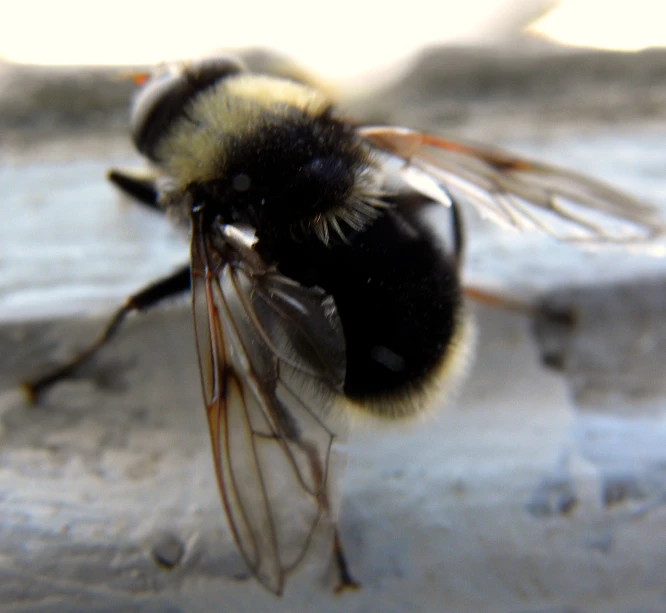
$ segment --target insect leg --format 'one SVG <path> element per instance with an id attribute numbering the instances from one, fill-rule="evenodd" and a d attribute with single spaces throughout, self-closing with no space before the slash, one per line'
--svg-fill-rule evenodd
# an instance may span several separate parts
<path id="1" fill-rule="evenodd" d="M 333 550 L 336 567 L 338 572 L 339 582 L 335 590 L 336 594 L 346 590 L 355 590 L 361 587 L 360 583 L 354 580 L 350 573 L 346 557 L 344 553 L 339 535 L 337 524 L 334 528 L 334 537 Z"/>
<path id="2" fill-rule="evenodd" d="M 158 203 L 158 191 L 156 185 L 157 176 L 149 171 L 133 171 L 114 169 L 110 169 L 107 173 L 107 179 L 132 199 L 149 208 L 162 212 L 163 210 Z"/>
<path id="3" fill-rule="evenodd" d="M 115 335 L 128 314 L 132 312 L 145 310 L 172 296 L 189 291 L 191 286 L 189 266 L 184 266 L 169 276 L 152 283 L 126 300 L 125 304 L 118 309 L 111 318 L 98 338 L 86 348 L 70 360 L 42 376 L 30 381 L 23 382 L 21 386 L 31 403 L 37 402 L 41 393 L 57 382 L 68 377 L 87 361 L 105 344 Z"/>
<path id="4" fill-rule="evenodd" d="M 500 308 L 521 313 L 528 315 L 533 315 L 536 309 L 534 305 L 522 300 L 514 298 L 510 296 L 497 294 L 480 288 L 465 286 L 463 291 L 465 298 L 488 306 Z"/>

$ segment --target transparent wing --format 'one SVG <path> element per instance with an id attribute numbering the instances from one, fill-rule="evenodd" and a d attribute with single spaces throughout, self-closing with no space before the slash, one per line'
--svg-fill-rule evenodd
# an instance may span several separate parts
<path id="1" fill-rule="evenodd" d="M 480 213 L 498 223 L 516 229 L 535 229 L 543 231 L 560 240 L 575 241 L 639 242 L 657 237 L 666 231 L 666 221 L 656 209 L 596 180 L 575 172 L 533 162 L 499 151 L 455 142 L 402 128 L 368 127 L 359 130 L 360 135 L 375 147 L 401 160 L 396 171 L 414 188 L 435 197 L 445 204 L 450 204 L 452 196 L 460 196 L 478 209 Z"/>
<path id="2" fill-rule="evenodd" d="M 305 288 L 243 254 L 200 233 L 195 222 L 192 241 L 193 308 L 204 399 L 208 415 L 215 466 L 222 499 L 233 535 L 252 573 L 271 591 L 281 594 L 287 574 L 302 560 L 321 517 L 332 513 L 335 466 L 342 461 L 340 444 L 345 432 L 344 423 L 331 412 L 337 395 L 342 392 L 345 369 L 345 344 L 334 301 L 321 290 Z"/>

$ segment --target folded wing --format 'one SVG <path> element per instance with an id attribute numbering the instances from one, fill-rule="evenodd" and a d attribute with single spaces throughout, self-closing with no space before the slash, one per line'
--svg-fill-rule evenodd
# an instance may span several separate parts
<path id="1" fill-rule="evenodd" d="M 342 391 L 345 369 L 345 343 L 334 301 L 319 288 L 306 288 L 261 264 L 254 252 L 247 254 L 200 232 L 195 223 L 192 242 L 193 303 L 198 354 L 217 477 L 226 513 L 235 539 L 252 573 L 270 590 L 281 594 L 287 574 L 301 562 L 321 518 L 332 513 L 336 465 L 342 459 L 341 446 L 345 432 L 344 422 L 334 412 L 335 399 Z"/>

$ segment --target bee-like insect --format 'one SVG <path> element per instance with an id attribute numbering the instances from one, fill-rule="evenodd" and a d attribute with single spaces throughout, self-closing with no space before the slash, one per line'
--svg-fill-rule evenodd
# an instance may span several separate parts
<path id="1" fill-rule="evenodd" d="M 334 446 L 343 442 L 350 414 L 394 421 L 422 414 L 447 395 L 463 373 L 472 336 L 460 276 L 464 240 L 458 202 L 470 203 L 485 215 L 514 228 L 537 228 L 564 240 L 642 241 L 662 232 L 665 226 L 655 210 L 592 179 L 499 152 L 395 127 L 361 127 L 337 115 L 329 99 L 307 85 L 250 72 L 234 57 L 163 67 L 139 90 L 131 116 L 132 138 L 154 169 L 143 175 L 111 170 L 109 179 L 140 202 L 165 212 L 190 232 L 190 264 L 135 294 L 118 310 L 99 340 L 65 366 L 24 385 L 32 397 L 76 369 L 112 336 L 128 313 L 148 308 L 166 297 L 191 290 L 199 365 L 217 478 L 231 532 L 252 574 L 276 595 L 283 592 L 287 575 L 303 560 L 314 531 L 324 517 L 334 527 Z M 352 585 L 336 531 L 331 534 L 343 585 Z"/>

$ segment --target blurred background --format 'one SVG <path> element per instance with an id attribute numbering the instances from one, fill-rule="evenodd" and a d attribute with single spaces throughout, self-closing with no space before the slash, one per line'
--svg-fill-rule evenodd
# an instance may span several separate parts
<path id="1" fill-rule="evenodd" d="M 501 103 L 495 113 L 521 116 L 511 128 L 518 131 L 582 115 L 594 122 L 660 115 L 666 95 L 666 56 L 657 50 L 666 43 L 663 24 L 666 8 L 659 0 L 605 2 L 601 0 L 483 0 L 394 3 L 346 0 L 324 7 L 303 0 L 228 2 L 197 0 L 171 5 L 149 1 L 117 0 L 103 9 L 75 0 L 52 3 L 38 0 L 11 4 L 0 26 L 0 145 L 26 143 L 24 129 L 78 130 L 126 127 L 128 101 L 133 89 L 127 70 L 230 50 L 244 52 L 252 68 L 309 78 L 336 94 L 360 121 L 403 123 L 418 128 L 454 129 L 477 136 L 473 125 L 490 103 Z M 501 120 L 493 127 L 506 130 Z M 484 125 L 481 137 L 491 128 Z"/>
<path id="2" fill-rule="evenodd" d="M 297 58 L 307 69 L 338 82 L 361 81 L 392 70 L 412 54 L 426 46 L 442 44 L 494 44 L 527 36 L 563 44 L 621 50 L 634 50 L 666 44 L 663 25 L 666 8 L 659 0 L 608 1 L 602 0 L 489 0 L 445 1 L 413 0 L 407 3 L 343 0 L 324 6 L 302 0 L 223 2 L 196 0 L 170 5 L 154 1 L 117 0 L 104 7 L 77 0 L 62 0 L 57 3 L 36 0 L 6 6 L 0 30 L 0 56 L 7 61 L 51 65 L 140 65 L 203 55 L 222 48 L 263 47 Z"/>

